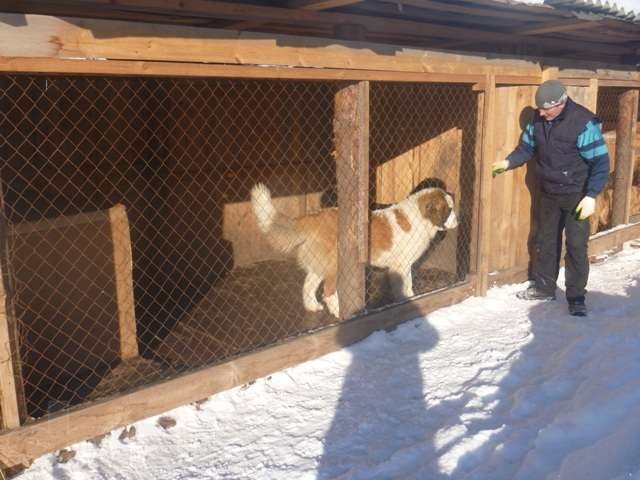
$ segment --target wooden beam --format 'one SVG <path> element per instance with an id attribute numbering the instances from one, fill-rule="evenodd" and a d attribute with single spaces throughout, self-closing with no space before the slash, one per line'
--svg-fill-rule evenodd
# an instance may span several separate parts
<path id="1" fill-rule="evenodd" d="M 452 23 L 452 18 L 451 13 L 420 8 L 414 6 L 408 5 L 401 1 L 397 3 L 390 3 L 379 1 L 374 2 L 362 2 L 349 7 L 349 13 L 371 13 L 381 16 L 403 18 L 422 21 Z M 487 28 L 496 28 L 500 21 L 494 18 L 473 16 L 469 15 L 460 15 L 455 18 L 456 25 L 473 27 L 480 26 Z"/>
<path id="2" fill-rule="evenodd" d="M 584 106 L 593 112 L 595 112 L 597 108 L 597 102 L 599 86 L 599 81 L 597 78 L 589 79 L 589 85 L 587 91 L 587 100 Z"/>
<path id="3" fill-rule="evenodd" d="M 191 27 L 123 22 L 106 20 L 83 20 L 27 15 L 25 25 L 18 14 L 0 14 L 0 57 L 18 57 L 149 61 L 265 65 L 279 65 L 293 67 L 342 68 L 360 70 L 386 70 L 437 73 L 482 74 L 493 71 L 498 74 L 536 75 L 541 71 L 536 63 L 518 60 L 491 60 L 475 55 L 458 55 L 390 45 L 377 45 L 374 51 L 370 43 L 343 41 L 337 46 L 334 40 L 246 32 L 231 36 L 229 31 Z M 127 37 L 122 37 L 122 32 L 127 32 Z"/>
<path id="4" fill-rule="evenodd" d="M 616 131 L 615 172 L 612 213 L 612 226 L 629 223 L 629 212 L 630 192 L 633 174 L 633 166 L 635 135 L 638 113 L 638 89 L 629 89 L 618 96 L 618 115 Z"/>
<path id="5" fill-rule="evenodd" d="M 626 80 L 606 79 L 607 78 L 599 80 L 601 86 L 606 87 L 611 87 L 632 88 L 640 88 L 640 81 L 636 80 Z"/>
<path id="6" fill-rule="evenodd" d="M 118 317 L 120 348 L 120 358 L 124 360 L 138 357 L 139 353 L 138 349 L 133 282 L 133 265 L 131 241 L 129 223 L 124 205 L 118 204 L 108 210 L 108 214 L 111 232 L 113 251 L 113 261 Z"/>
<path id="7" fill-rule="evenodd" d="M 18 327 L 11 296 L 13 281 L 9 271 L 10 261 L 8 247 L 9 224 L 5 215 L 4 196 L 2 187 L 0 183 L 0 430 L 14 428 L 20 425 L 21 421 L 26 418 L 26 406 L 23 388 Z"/>
<path id="8" fill-rule="evenodd" d="M 262 67 L 239 65 L 225 65 L 194 63 L 114 60 L 107 61 L 73 60 L 50 58 L 14 58 L 0 57 L 0 72 L 11 73 L 60 74 L 104 75 L 121 76 L 148 76 L 177 78 L 186 77 L 251 78 L 314 80 L 368 80 L 402 82 L 463 83 L 468 84 L 483 83 L 485 76 L 475 74 L 419 73 L 415 72 L 367 70 L 311 68 L 295 68 L 272 66 Z"/>
<path id="9" fill-rule="evenodd" d="M 482 85 L 475 85 L 472 87 L 473 91 L 480 92 L 476 96 L 476 110 L 474 158 L 474 179 L 470 235 L 470 245 L 469 266 L 470 273 L 479 278 L 478 271 L 481 266 L 479 255 L 479 249 L 481 245 L 479 238 L 480 215 L 484 213 L 481 208 L 482 173 L 484 167 L 483 160 L 483 149 L 484 147 L 483 136 L 485 132 L 484 121 L 485 96 L 484 92 L 486 85 L 483 81 Z M 476 292 L 480 287 L 476 284 Z"/>
<path id="10" fill-rule="evenodd" d="M 8 314 L 11 310 L 7 306 L 9 301 L 6 294 L 4 287 L 0 281 L 0 430 L 8 429 L 16 427 L 20 425 L 20 402 L 17 388 L 21 380 L 16 374 L 14 367 L 16 361 L 15 356 L 19 354 L 15 322 L 11 320 Z"/>
<path id="11" fill-rule="evenodd" d="M 333 8 L 349 5 L 362 2 L 364 0 L 291 0 L 287 3 L 287 7 L 293 9 L 299 9 L 317 11 L 327 10 Z M 265 24 L 264 22 L 250 21 L 243 21 L 245 22 L 233 23 L 224 28 L 236 30 L 243 30 L 255 28 Z"/>
<path id="12" fill-rule="evenodd" d="M 341 7 L 363 2 L 365 0 L 290 0 L 287 4 L 287 8 L 298 9 L 302 9 L 319 11 L 324 10 Z"/>
<path id="13" fill-rule="evenodd" d="M 26 463 L 40 456 L 77 442 L 91 438 L 137 421 L 195 401 L 340 349 L 356 342 L 379 330 L 390 329 L 403 322 L 425 315 L 433 310 L 457 303 L 474 294 L 472 277 L 467 282 L 443 291 L 425 295 L 414 300 L 376 313 L 360 317 L 284 343 L 248 354 L 216 366 L 208 367 L 113 398 L 86 405 L 4 432 L 0 434 L 0 463 L 10 467 L 19 464 Z"/>
<path id="14" fill-rule="evenodd" d="M 491 197 L 492 185 L 491 164 L 496 161 L 495 136 L 496 93 L 495 76 L 491 74 L 485 79 L 485 89 L 482 95 L 484 103 L 482 111 L 483 115 L 482 122 L 483 126 L 482 139 L 482 154 L 479 183 L 480 189 L 480 194 L 477 242 L 477 263 L 476 268 L 477 276 L 476 295 L 485 296 L 488 288 L 489 258 L 489 251 L 491 239 Z"/>
<path id="15" fill-rule="evenodd" d="M 496 85 L 539 85 L 541 82 L 541 75 L 532 76 L 510 75 L 495 75 L 495 81 Z"/>
<path id="16" fill-rule="evenodd" d="M 563 32 L 572 31 L 595 27 L 597 26 L 597 21 L 590 21 L 579 19 L 563 19 L 563 20 L 551 22 L 542 22 L 531 27 L 519 28 L 515 28 L 511 30 L 511 33 L 527 36 Z"/>
<path id="17" fill-rule="evenodd" d="M 338 269 L 337 288 L 340 305 L 340 319 L 347 319 L 365 307 L 365 267 L 368 260 L 369 196 L 369 82 L 357 82 L 345 86 L 336 93 L 333 124 L 335 151 L 338 203 Z"/>
<path id="18" fill-rule="evenodd" d="M 619 249 L 625 242 L 636 239 L 640 239 L 640 223 L 627 225 L 616 228 L 609 231 L 601 232 L 591 237 L 589 241 L 589 255 L 598 255 L 613 250 Z"/>
<path id="19" fill-rule="evenodd" d="M 542 70 L 542 79 L 541 77 L 542 82 L 544 82 L 551 79 L 558 79 L 559 77 L 559 68 L 556 66 L 544 66 Z"/>

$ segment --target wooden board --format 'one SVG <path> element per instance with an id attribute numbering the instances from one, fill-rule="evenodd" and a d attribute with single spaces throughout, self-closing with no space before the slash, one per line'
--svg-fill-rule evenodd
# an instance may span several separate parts
<path id="1" fill-rule="evenodd" d="M 535 169 L 531 163 L 517 169 L 507 172 L 492 179 L 492 191 L 490 203 L 491 216 L 490 241 L 494 247 L 488 253 L 489 271 L 503 270 L 519 265 L 525 268 L 529 261 L 529 252 L 533 219 L 533 209 L 532 198 L 535 188 Z M 522 130 L 531 119 L 533 114 L 532 107 L 536 86 L 501 86 L 496 88 L 495 130 L 501 133 L 496 136 L 495 154 L 491 161 L 504 159 L 517 146 Z"/>

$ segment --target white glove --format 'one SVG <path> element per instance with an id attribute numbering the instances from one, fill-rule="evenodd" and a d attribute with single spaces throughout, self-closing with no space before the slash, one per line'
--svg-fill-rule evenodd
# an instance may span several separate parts
<path id="1" fill-rule="evenodd" d="M 585 196 L 578 204 L 575 211 L 576 215 L 579 220 L 584 220 L 594 213 L 595 209 L 595 205 L 596 201 L 595 198 L 589 196 Z"/>
<path id="2" fill-rule="evenodd" d="M 494 177 L 502 173 L 508 169 L 510 165 L 508 160 L 501 160 L 503 161 L 498 161 L 493 163 L 492 166 L 492 177 Z"/>

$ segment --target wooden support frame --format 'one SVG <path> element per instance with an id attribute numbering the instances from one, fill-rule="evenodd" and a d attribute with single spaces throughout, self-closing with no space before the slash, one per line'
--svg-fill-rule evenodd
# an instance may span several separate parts
<path id="1" fill-rule="evenodd" d="M 470 278 L 466 283 L 440 292 L 435 292 L 392 308 L 348 321 L 299 338 L 240 357 L 236 359 L 146 387 L 121 396 L 76 408 L 5 432 L 0 433 L 0 463 L 9 466 L 25 463 L 37 457 L 77 442 L 94 437 L 145 418 L 243 384 L 334 351 L 361 340 L 377 330 L 390 329 L 403 322 L 426 314 L 434 310 L 457 303 L 472 295 L 474 291 L 474 279 Z"/>
<path id="2" fill-rule="evenodd" d="M 584 106 L 593 112 L 595 112 L 597 108 L 597 104 L 599 84 L 599 80 L 596 78 L 589 80 L 588 90 L 587 97 L 588 99 Z"/>
<path id="3" fill-rule="evenodd" d="M 26 406 L 23 389 L 17 324 L 10 295 L 12 282 L 8 270 L 8 223 L 5 215 L 4 194 L 0 183 L 0 430 L 17 427 L 26 416 Z"/>
<path id="4" fill-rule="evenodd" d="M 113 250 L 113 262 L 118 314 L 120 349 L 121 360 L 133 359 L 139 356 L 137 337 L 137 327 L 136 323 L 133 281 L 133 263 L 130 231 L 128 219 L 124 205 L 118 204 L 108 210 L 108 214 L 111 231 Z"/>
<path id="5" fill-rule="evenodd" d="M 0 430 L 8 429 L 16 427 L 20 425 L 22 405 L 24 404 L 23 400 L 18 393 L 21 389 L 19 389 L 20 375 L 16 375 L 16 371 L 14 367 L 16 358 L 18 353 L 17 344 L 17 336 L 15 323 L 8 314 L 11 310 L 7 307 L 8 301 L 3 282 L 0 282 Z"/>
<path id="6" fill-rule="evenodd" d="M 15 237 L 25 237 L 34 233 L 58 232 L 68 228 L 81 228 L 86 225 L 94 225 L 99 228 L 106 224 L 111 236 L 110 241 L 113 272 L 113 283 L 118 323 L 118 352 L 120 361 L 138 357 L 139 353 L 138 349 L 132 274 L 133 266 L 129 223 L 124 205 L 118 204 L 109 209 L 92 212 L 54 218 L 41 221 L 14 225 L 10 234 Z"/>
<path id="7" fill-rule="evenodd" d="M 618 117 L 616 133 L 615 180 L 614 184 L 612 214 L 612 226 L 615 226 L 628 223 L 630 211 L 630 192 L 632 181 L 635 136 L 638 112 L 638 89 L 629 89 L 620 95 L 618 101 Z"/>
<path id="8" fill-rule="evenodd" d="M 359 82 L 345 85 L 335 95 L 334 133 L 338 204 L 338 268 L 337 289 L 339 297 L 341 319 L 349 318 L 365 306 L 365 267 L 368 260 L 369 204 L 369 99 L 370 86 L 369 82 Z"/>
<path id="9" fill-rule="evenodd" d="M 496 161 L 495 136 L 495 118 L 496 84 L 494 75 L 488 75 L 485 81 L 485 90 L 479 95 L 483 104 L 481 121 L 484 134 L 482 138 L 482 154 L 479 172 L 479 197 L 478 220 L 476 249 L 477 253 L 475 270 L 477 275 L 476 295 L 485 296 L 488 289 L 489 257 L 491 215 L 491 197 L 492 185 L 491 164 Z"/>
<path id="10" fill-rule="evenodd" d="M 360 104 L 349 112 L 362 112 L 354 124 L 358 143 L 342 164 L 351 169 L 352 183 L 342 183 L 343 190 L 350 184 L 359 196 L 347 203 L 358 224 L 351 244 L 342 246 L 342 259 L 357 263 L 352 277 L 356 280 L 357 303 L 341 306 L 343 319 L 362 305 L 362 263 L 366 260 L 368 221 L 363 167 L 369 162 L 363 162 L 364 102 L 369 81 L 468 83 L 479 91 L 478 127 L 485 137 L 478 145 L 477 194 L 472 271 L 466 283 L 441 292 L 426 295 L 391 309 L 360 317 L 303 337 L 114 398 L 83 406 L 20 427 L 20 410 L 16 385 L 2 388 L 15 372 L 6 376 L 7 362 L 2 363 L 3 353 L 0 346 L 0 406 L 7 431 L 0 434 L 0 461 L 6 465 L 24 463 L 40 455 L 157 413 L 233 387 L 346 346 L 379 329 L 388 328 L 431 311 L 460 301 L 473 294 L 484 295 L 492 281 L 511 271 L 490 277 L 488 271 L 491 212 L 491 181 L 490 165 L 495 159 L 495 84 L 534 85 L 560 74 L 556 66 L 543 72 L 539 66 L 525 61 L 493 62 L 471 56 L 461 56 L 382 45 L 373 52 L 366 42 L 344 42 L 338 49 L 317 39 L 280 35 L 238 34 L 238 39 L 207 29 L 210 35 L 198 36 L 202 29 L 190 27 L 163 27 L 165 35 L 154 35 L 154 26 L 137 24 L 130 39 L 120 39 L 114 33 L 129 22 L 85 21 L 66 24 L 64 20 L 47 17 L 29 16 L 36 21 L 26 35 L 14 37 L 10 26 L 0 26 L 0 37 L 12 40 L 0 46 L 0 72 L 15 73 L 288 79 L 350 81 Z M 638 88 L 640 75 L 600 72 L 595 79 L 586 71 L 577 71 L 567 75 L 567 84 L 587 86 L 597 93 L 598 85 Z M 596 252 L 610 249 L 627 239 L 640 237 L 640 226 L 634 225 L 590 240 L 590 246 Z M 11 336 L 11 323 L 3 319 L 0 303 L 0 341 Z M 127 276 L 127 251 L 121 249 L 113 254 L 124 260 L 115 275 Z M 121 343 L 122 358 L 137 355 L 137 345 Z M 132 313 L 125 307 L 119 313 L 121 330 Z M 34 40 L 24 49 L 20 42 L 31 35 Z M 122 212 L 114 212 L 116 224 L 122 224 Z M 112 35 L 94 38 L 93 33 L 101 30 Z M 344 275 L 338 283 L 347 284 L 352 281 Z M 118 304 L 125 293 L 118 291 Z"/>

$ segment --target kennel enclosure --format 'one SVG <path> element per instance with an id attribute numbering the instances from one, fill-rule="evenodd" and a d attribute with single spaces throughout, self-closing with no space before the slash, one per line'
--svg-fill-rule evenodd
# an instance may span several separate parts
<path id="1" fill-rule="evenodd" d="M 340 46 L 312 36 L 327 31 L 298 25 L 305 32 L 247 33 L 235 38 L 223 29 L 199 29 L 197 19 L 232 15 L 224 4 L 204 2 L 192 4 L 195 26 L 145 24 L 164 11 L 135 10 L 138 22 L 121 20 L 119 9 L 75 10 L 100 20 L 3 13 L 2 36 L 11 39 L 1 49 L 2 213 L 2 267 L 6 308 L 0 332 L 5 358 L 0 375 L 0 418 L 6 431 L 0 434 L 0 462 L 11 466 L 50 450 L 250 380 L 358 340 L 369 333 L 484 291 L 493 283 L 526 278 L 534 192 L 533 169 L 521 169 L 492 181 L 487 166 L 514 147 L 537 85 L 547 78 L 560 78 L 569 86 L 571 96 L 600 114 L 615 163 L 611 200 L 618 212 L 604 227 L 627 224 L 632 216 L 639 76 L 620 56 L 614 68 L 591 63 L 582 69 L 570 61 L 524 57 L 553 52 L 558 39 L 537 39 L 543 51 L 521 51 L 516 45 L 503 60 L 472 53 L 456 54 L 376 44 L 375 36 L 355 27 L 336 28 Z M 368 267 L 370 211 L 390 206 L 424 185 L 440 185 L 454 196 L 460 226 L 437 236 L 412 271 L 416 298 L 396 298 L 387 272 Z M 337 235 L 341 316 L 304 310 L 303 297 L 304 272 L 294 260 L 272 248 L 257 227 L 249 190 L 260 181 L 270 188 L 276 210 L 291 218 L 338 206 Z M 608 250 L 639 234 L 636 225 L 593 239 L 592 249 Z M 588 62 L 602 60 L 621 50 L 605 43 L 594 48 Z M 263 20 L 282 13 L 247 4 L 240 9 Z M 325 21 L 353 13 L 328 12 L 308 17 Z M 43 12 L 35 5 L 30 13 L 69 14 L 65 9 Z M 505 48 L 509 39 L 498 34 L 490 38 Z M 442 33 L 451 42 L 461 34 L 451 29 Z M 399 33 L 409 24 L 386 22 Z M 322 304 L 322 286 L 315 298 Z"/>

